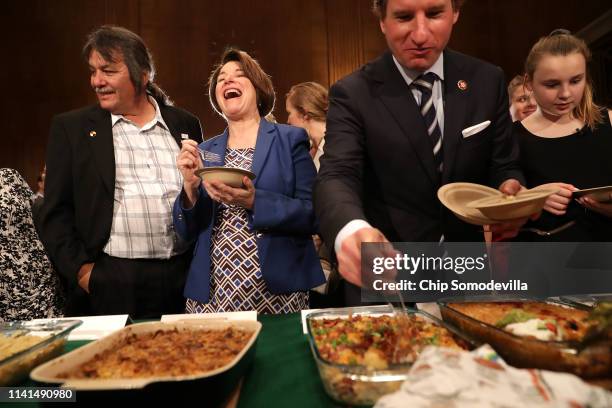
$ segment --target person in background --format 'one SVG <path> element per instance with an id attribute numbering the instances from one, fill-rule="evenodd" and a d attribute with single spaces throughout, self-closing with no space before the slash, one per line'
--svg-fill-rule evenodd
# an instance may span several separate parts
<path id="1" fill-rule="evenodd" d="M 510 82 L 508 86 L 508 91 L 510 106 L 510 111 L 513 121 L 521 121 L 534 112 L 537 108 L 537 106 L 531 92 L 528 91 L 525 86 L 525 75 L 516 75 Z"/>
<path id="2" fill-rule="evenodd" d="M 320 166 L 320 158 L 323 154 L 323 147 L 325 142 L 326 118 L 329 103 L 327 89 L 320 84 L 315 82 L 304 82 L 296 85 L 292 86 L 286 96 L 286 110 L 288 114 L 287 124 L 304 128 L 308 135 L 310 142 L 310 153 L 318 172 Z"/>
<path id="3" fill-rule="evenodd" d="M 522 176 L 518 163 L 518 147 L 512 138 L 506 85 L 501 68 L 445 48 L 458 17 L 462 0 L 374 0 L 374 8 L 389 48 L 382 56 L 334 84 L 330 90 L 330 103 L 327 119 L 325 152 L 315 186 L 314 200 L 323 238 L 327 244 L 334 247 L 339 263 L 339 272 L 349 283 L 345 294 L 346 304 L 360 304 L 361 244 L 369 242 L 397 242 L 482 241 L 484 236 L 479 228 L 462 222 L 443 207 L 435 194 L 441 185 L 453 182 L 468 182 L 490 185 L 507 194 L 516 194 L 521 187 Z M 493 231 L 496 239 L 514 236 L 525 219 L 516 222 L 495 225 Z"/>
<path id="4" fill-rule="evenodd" d="M 46 164 L 37 179 L 37 189 L 34 195 L 34 200 L 45 197 L 44 196 L 44 185 L 46 174 Z"/>
<path id="5" fill-rule="evenodd" d="M 200 121 L 192 114 L 173 106 L 167 96 L 154 82 L 155 70 L 150 52 L 141 38 L 127 29 L 114 26 L 102 26 L 91 33 L 83 49 L 83 55 L 89 66 L 90 84 L 98 99 L 98 104 L 53 117 L 47 151 L 47 177 L 40 229 L 42 238 L 51 258 L 70 289 L 69 314 L 129 314 L 136 318 L 153 318 L 165 313 L 182 312 L 185 303 L 182 292 L 191 255 L 190 246 L 176 235 L 172 222 L 172 204 L 182 185 L 182 180 L 176 166 L 181 140 L 185 138 L 202 141 Z"/>
<path id="6" fill-rule="evenodd" d="M 33 198 L 33 202 L 31 207 L 32 213 L 32 217 L 38 232 L 39 231 L 40 217 L 40 211 L 42 207 L 44 200 L 44 193 L 46 173 L 46 164 L 37 179 L 37 190 Z"/>
<path id="7" fill-rule="evenodd" d="M 587 67 L 591 52 L 584 41 L 572 35 L 566 30 L 555 30 L 548 36 L 542 38 L 532 47 L 525 64 L 527 90 L 533 93 L 539 109 L 522 121 L 514 123 L 514 133 L 520 143 L 521 163 L 528 187 L 543 185 L 559 190 L 547 199 L 541 217 L 533 222 L 533 226 L 546 231 L 562 228 L 559 232 L 547 237 L 541 237 L 531 233 L 522 233 L 517 240 L 535 240 L 581 242 L 590 241 L 609 241 L 612 237 L 612 202 L 600 202 L 588 197 L 573 199 L 574 190 L 612 185 L 612 161 L 610 157 L 612 142 L 611 111 L 596 105 L 593 101 L 593 89 Z"/>
<path id="8" fill-rule="evenodd" d="M 310 154 L 318 172 L 320 166 L 320 158 L 323 154 L 324 139 L 328 106 L 328 90 L 317 82 L 304 82 L 292 86 L 286 96 L 286 109 L 288 116 L 287 123 L 305 129 L 308 135 L 310 143 Z M 311 308 L 340 306 L 336 294 L 340 278 L 331 252 L 319 235 L 315 234 L 313 238 L 325 277 L 327 282 L 323 285 L 314 288 L 309 295 Z"/>
<path id="9" fill-rule="evenodd" d="M 64 299 L 60 282 L 37 234 L 32 220 L 31 209 L 33 194 L 26 182 L 16 170 L 3 168 L 0 171 L 0 321 L 12 321 L 59 317 L 63 315 Z"/>
<path id="10" fill-rule="evenodd" d="M 228 48 L 209 78 L 209 96 L 213 109 L 227 121 L 228 128 L 221 134 L 199 145 L 191 140 L 184 141 L 178 162 L 184 180 L 183 190 L 174 203 L 174 220 L 177 232 L 187 241 L 198 240 L 185 289 L 188 313 L 256 310 L 260 313 L 292 313 L 308 307 L 308 290 L 324 282 L 324 276 L 311 237 L 317 228 L 312 204 L 312 186 L 316 172 L 308 151 L 308 139 L 304 129 L 268 122 L 264 118 L 274 106 L 275 96 L 271 80 L 256 61 L 244 51 Z M 251 170 L 255 175 L 254 181 L 243 176 L 243 188 L 233 188 L 218 180 L 202 181 L 193 171 L 214 164 Z"/>

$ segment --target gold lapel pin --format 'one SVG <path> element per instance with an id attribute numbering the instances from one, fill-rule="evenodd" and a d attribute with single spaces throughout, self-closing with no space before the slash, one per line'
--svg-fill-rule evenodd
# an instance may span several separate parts
<path id="1" fill-rule="evenodd" d="M 464 80 L 459 80 L 457 83 L 458 88 L 463 91 L 467 90 L 468 86 L 467 82 Z"/>
<path id="2" fill-rule="evenodd" d="M 95 132 L 97 131 L 93 131 L 93 130 L 89 132 L 89 136 L 91 137 L 95 137 L 97 133 Z"/>

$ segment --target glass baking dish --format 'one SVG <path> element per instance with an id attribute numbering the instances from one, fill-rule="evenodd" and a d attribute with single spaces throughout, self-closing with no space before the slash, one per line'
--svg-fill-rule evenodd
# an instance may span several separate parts
<path id="1" fill-rule="evenodd" d="M 401 384 L 407 377 L 409 371 L 412 366 L 412 362 L 392 364 L 385 369 L 374 369 L 362 365 L 334 363 L 325 359 L 320 353 L 316 343 L 313 331 L 313 321 L 317 319 L 334 319 L 338 318 L 347 319 L 352 315 L 369 316 L 394 315 L 394 310 L 390 305 L 328 309 L 308 314 L 306 318 L 310 347 L 319 371 L 320 376 L 327 394 L 335 400 L 343 404 L 360 405 L 372 405 L 382 396 L 398 390 Z M 421 317 L 426 321 L 445 328 L 450 332 L 454 339 L 465 347 L 471 349 L 477 346 L 475 342 L 449 325 L 424 312 L 408 308 L 408 314 Z"/>
<path id="2" fill-rule="evenodd" d="M 610 346 L 605 344 L 595 344 L 580 350 L 580 341 L 541 340 L 536 338 L 517 335 L 488 323 L 469 316 L 454 308 L 451 300 L 439 302 L 440 311 L 443 319 L 471 337 L 481 342 L 490 344 L 507 363 L 520 368 L 536 368 L 573 373 L 587 379 L 599 378 L 612 376 L 612 359 Z M 556 305 L 568 309 L 582 310 L 586 312 L 586 308 L 549 300 L 543 303 Z M 484 305 L 496 302 L 480 302 Z M 515 303 L 520 304 L 526 301 L 520 301 Z"/>
<path id="3" fill-rule="evenodd" d="M 599 302 L 608 301 L 612 301 L 612 294 L 608 293 L 609 294 L 594 294 L 576 295 L 572 295 L 562 296 L 558 299 L 562 302 L 568 303 L 568 304 L 580 307 L 585 307 L 592 308 L 596 306 Z"/>
<path id="4" fill-rule="evenodd" d="M 62 353 L 66 338 L 69 332 L 81 324 L 81 320 L 61 320 L 57 319 L 42 323 L 25 321 L 11 322 L 0 322 L 0 386 L 14 385 L 25 379 L 33 368 Z"/>
<path id="5" fill-rule="evenodd" d="M 103 406 L 124 405 L 128 402 L 140 406 L 146 406 L 170 399 L 177 406 L 193 405 L 193 402 L 205 395 L 205 406 L 224 406 L 228 398 L 236 389 L 255 359 L 256 343 L 262 326 L 260 322 L 252 321 L 217 319 L 195 319 L 170 322 L 148 322 L 133 324 L 43 364 L 31 372 L 30 377 L 38 384 L 46 386 L 59 386 L 77 390 L 80 403 L 86 406 Z M 222 331 L 229 328 L 252 332 L 247 344 L 227 363 L 220 367 L 191 374 L 173 374 L 170 368 L 167 375 L 100 378 L 74 378 L 66 374 L 74 371 L 83 364 L 108 351 L 113 350 L 126 339 L 142 335 L 167 331 L 187 332 L 192 331 Z M 146 353 L 140 353 L 139 361 L 146 366 Z M 186 344 L 177 345 L 176 350 L 184 349 Z M 183 355 L 177 354 L 176 359 L 186 359 Z M 197 348 L 197 344 L 192 345 Z"/>

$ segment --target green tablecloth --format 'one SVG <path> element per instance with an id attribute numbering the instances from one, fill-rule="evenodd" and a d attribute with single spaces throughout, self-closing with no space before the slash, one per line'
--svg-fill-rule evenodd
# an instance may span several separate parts
<path id="1" fill-rule="evenodd" d="M 338 406 L 326 395 L 308 344 L 307 336 L 302 334 L 300 313 L 286 315 L 261 315 L 257 317 L 263 326 L 258 339 L 254 363 L 243 381 L 238 407 L 242 408 L 273 407 L 334 407 Z M 86 341 L 70 341 L 66 347 L 66 353 L 89 342 Z M 20 403 L 14 405 L 23 408 L 30 406 L 37 406 L 37 404 Z M 32 380 L 18 386 L 34 386 Z"/>
<path id="2" fill-rule="evenodd" d="M 258 341 L 254 365 L 245 378 L 240 396 L 239 408 L 264 407 L 331 407 L 335 406 L 332 400 L 326 395 L 318 373 L 317 368 L 308 344 L 307 336 L 303 335 L 299 313 L 289 315 L 262 315 L 258 317 L 264 326 Z"/>

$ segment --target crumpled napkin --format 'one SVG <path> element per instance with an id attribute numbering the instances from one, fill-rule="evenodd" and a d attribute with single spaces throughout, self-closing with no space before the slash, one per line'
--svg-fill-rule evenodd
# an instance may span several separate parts
<path id="1" fill-rule="evenodd" d="M 589 385 L 573 374 L 531 369 L 518 369 L 507 365 L 490 346 L 485 345 L 472 352 L 436 347 L 429 347 L 423 351 L 411 369 L 408 378 L 398 391 L 380 398 L 375 406 L 377 408 L 396 408 L 400 407 L 429 408 L 449 407 L 453 408 L 506 407 L 519 407 L 523 408 L 540 407 L 612 407 L 612 393 L 601 388 Z"/>

